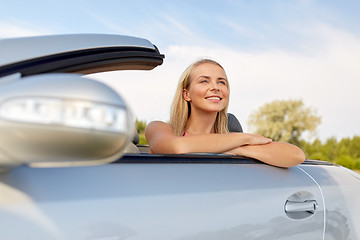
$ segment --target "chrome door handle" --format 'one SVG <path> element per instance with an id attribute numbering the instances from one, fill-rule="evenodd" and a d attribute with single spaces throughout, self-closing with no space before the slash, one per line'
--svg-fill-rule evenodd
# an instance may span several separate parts
<path id="1" fill-rule="evenodd" d="M 308 213 L 314 214 L 316 210 L 318 207 L 317 201 L 315 200 L 308 200 L 301 202 L 291 201 L 287 200 L 285 204 L 285 212 L 288 213 L 309 212 Z"/>

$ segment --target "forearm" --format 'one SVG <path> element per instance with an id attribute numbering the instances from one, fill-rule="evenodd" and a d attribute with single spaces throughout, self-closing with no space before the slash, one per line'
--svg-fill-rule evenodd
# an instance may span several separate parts
<path id="1" fill-rule="evenodd" d="M 240 155 L 253 158 L 259 160 L 268 164 L 280 167 L 291 167 L 299 164 L 305 161 L 306 157 L 301 149 L 294 145 L 282 142 L 273 142 L 268 144 L 262 145 L 248 145 L 239 147 L 234 149 L 227 152 L 225 152 L 229 154 Z"/>
<path id="2" fill-rule="evenodd" d="M 167 143 L 161 144 L 157 144 L 162 146 L 161 149 L 154 150 L 159 153 L 174 153 L 178 154 L 199 152 L 218 153 L 224 152 L 229 150 L 243 145 L 248 144 L 248 136 L 245 134 L 208 134 L 204 135 L 197 135 L 182 137 L 178 137 L 172 141 L 167 141 Z M 168 144 L 168 148 L 163 148 L 164 144 Z"/>
<path id="3" fill-rule="evenodd" d="M 222 153 L 244 145 L 253 145 L 266 144 L 272 141 L 271 139 L 255 134 L 240 133 L 222 134 L 204 134 L 185 136 L 175 136 L 172 131 L 172 127 L 164 122 L 156 121 L 150 123 L 145 130 L 145 135 L 151 150 L 153 153 L 166 154 L 176 154 L 200 152 L 217 153 Z"/>

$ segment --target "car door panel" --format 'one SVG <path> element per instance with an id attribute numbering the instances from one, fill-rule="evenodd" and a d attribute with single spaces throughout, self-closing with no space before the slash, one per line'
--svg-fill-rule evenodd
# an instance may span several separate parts
<path id="1" fill-rule="evenodd" d="M 7 223 L 14 221 L 19 226 L 33 226 L 33 233 L 38 232 L 37 239 L 65 239 L 95 239 L 99 238 L 130 239 L 239 239 L 305 239 L 322 239 L 323 235 L 324 218 L 321 194 L 317 185 L 300 169 L 296 167 L 284 169 L 261 164 L 161 164 L 118 163 L 93 167 L 61 168 L 36 168 L 22 167 L 15 169 L 6 176 L 2 184 L 22 195 L 24 201 L 16 205 L 18 209 L 23 209 L 22 213 L 7 211 Z M 292 219 L 287 216 L 284 210 L 285 203 L 290 196 L 299 191 L 311 193 L 319 205 L 315 214 L 305 219 Z M 9 229 L 0 233 L 0 237 L 19 234 L 14 230 Z M 1 225 L 5 221 L 2 217 Z"/>
<path id="2" fill-rule="evenodd" d="M 360 192 L 355 190 L 360 188 L 360 176 L 348 169 L 338 166 L 330 165 L 332 166 L 316 166 L 302 165 L 300 167 L 314 178 L 321 187 L 324 196 L 326 211 L 325 239 L 331 240 L 340 239 L 359 239 L 360 235 L 360 222 L 358 217 L 360 214 L 360 210 L 358 206 L 360 201 Z"/>

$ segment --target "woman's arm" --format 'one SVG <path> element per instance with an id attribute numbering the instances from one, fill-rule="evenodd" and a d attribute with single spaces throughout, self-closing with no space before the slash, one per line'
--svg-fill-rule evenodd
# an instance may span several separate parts
<path id="1" fill-rule="evenodd" d="M 240 133 L 222 134 L 211 134 L 183 136 L 175 136 L 172 131 L 172 128 L 169 124 L 159 121 L 149 123 L 145 130 L 145 135 L 149 145 L 151 153 L 172 154 L 178 154 L 196 152 L 221 153 L 236 155 L 240 155 L 257 159 L 264 162 L 275 166 L 284 167 L 289 167 L 297 165 L 305 161 L 305 155 L 301 149 L 291 144 L 280 142 L 272 142 L 271 139 L 255 134 Z"/>
<path id="2" fill-rule="evenodd" d="M 176 154 L 196 152 L 222 153 L 238 147 L 249 144 L 254 145 L 271 143 L 271 140 L 260 135 L 242 133 L 222 134 L 211 134 L 183 136 L 175 136 L 172 131 L 172 127 L 168 124 L 160 121 L 156 121 L 149 123 L 145 130 L 145 135 L 152 153 L 163 153 Z"/>
<path id="3" fill-rule="evenodd" d="M 306 158 L 304 153 L 301 149 L 294 145 L 288 143 L 282 142 L 272 142 L 272 143 L 261 145 L 248 145 L 239 147 L 226 152 L 224 153 L 235 155 L 240 155 L 253 158 L 259 160 L 268 164 L 280 167 L 290 167 L 295 166 L 305 161 Z"/>

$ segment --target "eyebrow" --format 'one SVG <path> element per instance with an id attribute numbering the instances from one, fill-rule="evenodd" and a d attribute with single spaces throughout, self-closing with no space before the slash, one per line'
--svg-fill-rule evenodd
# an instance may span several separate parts
<path id="1" fill-rule="evenodd" d="M 210 79 L 210 77 L 208 76 L 202 75 L 197 78 L 197 79 L 202 78 Z M 227 79 L 222 77 L 218 77 L 220 78 L 217 78 L 217 80 L 226 80 L 227 82 Z"/>

